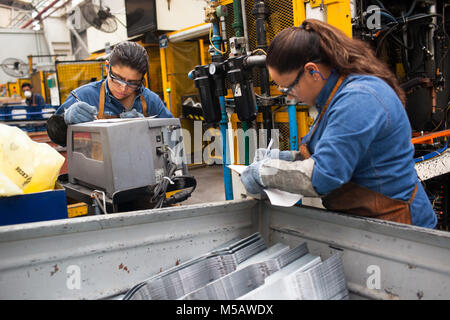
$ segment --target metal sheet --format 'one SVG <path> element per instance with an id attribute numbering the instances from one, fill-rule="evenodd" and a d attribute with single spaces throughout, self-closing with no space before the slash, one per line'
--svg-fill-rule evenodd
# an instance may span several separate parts
<path id="1" fill-rule="evenodd" d="M 306 241 L 312 254 L 320 255 L 324 259 L 330 257 L 333 253 L 340 252 L 343 260 L 345 273 L 349 289 L 353 294 L 352 298 L 387 299 L 450 299 L 450 233 L 379 220 L 355 217 L 314 208 L 302 207 L 283 208 L 264 203 L 262 211 L 264 219 L 265 233 L 269 238 L 269 243 L 280 242 L 291 246 Z"/>

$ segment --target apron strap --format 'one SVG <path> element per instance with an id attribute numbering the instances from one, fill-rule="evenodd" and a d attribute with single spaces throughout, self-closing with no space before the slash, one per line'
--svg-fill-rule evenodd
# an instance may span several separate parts
<path id="1" fill-rule="evenodd" d="M 144 117 L 148 117 L 148 113 L 147 109 L 148 107 L 145 99 L 143 93 L 140 98 L 141 101 L 142 109 Z"/>
<path id="2" fill-rule="evenodd" d="M 103 85 L 101 86 L 100 93 L 99 104 L 99 108 L 97 118 L 100 119 L 105 119 L 104 113 L 105 95 L 105 91 L 106 81 L 108 80 L 105 80 Z"/>
<path id="3" fill-rule="evenodd" d="M 313 129 L 306 142 L 299 147 L 299 150 L 304 159 L 307 159 L 311 157 L 311 154 L 308 148 L 308 144 L 318 127 L 318 126 L 322 119 L 331 101 L 345 78 L 342 74 L 338 80 L 328 98 L 319 116 Z"/>
<path id="4" fill-rule="evenodd" d="M 413 201 L 416 195 L 418 189 L 418 185 L 416 184 L 410 199 L 409 198 L 408 204 L 411 204 Z"/>

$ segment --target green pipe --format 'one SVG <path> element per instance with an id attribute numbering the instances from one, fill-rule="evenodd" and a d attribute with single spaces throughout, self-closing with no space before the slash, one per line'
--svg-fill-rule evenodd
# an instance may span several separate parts
<path id="1" fill-rule="evenodd" d="M 240 0 L 234 0 L 233 3 L 233 12 L 234 20 L 232 26 L 234 30 L 235 34 L 235 37 L 242 37 L 243 31 L 243 23 L 241 11 L 241 5 Z"/>

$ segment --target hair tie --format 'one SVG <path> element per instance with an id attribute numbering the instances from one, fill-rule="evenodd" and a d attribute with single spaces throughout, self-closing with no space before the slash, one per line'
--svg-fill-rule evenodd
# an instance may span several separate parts
<path id="1" fill-rule="evenodd" d="M 307 23 L 309 22 L 305 20 L 305 22 L 304 20 L 300 26 L 300 28 L 305 30 L 306 31 L 310 31 L 312 29 L 309 23 Z"/>

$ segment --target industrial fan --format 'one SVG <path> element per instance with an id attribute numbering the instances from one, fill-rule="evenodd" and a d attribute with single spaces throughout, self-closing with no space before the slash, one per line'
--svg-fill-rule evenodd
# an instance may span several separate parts
<path id="1" fill-rule="evenodd" d="M 99 4 L 93 4 L 92 0 L 87 2 L 80 7 L 82 15 L 87 22 L 91 25 L 97 29 L 106 33 L 112 33 L 116 31 L 118 27 L 117 22 L 118 19 L 111 13 L 110 8 L 102 5 L 102 1 L 99 1 Z"/>
<path id="2" fill-rule="evenodd" d="M 29 75 L 29 65 L 21 60 L 16 58 L 8 58 L 4 60 L 3 60 L 1 64 L 2 70 L 8 75 L 12 77 L 19 78 L 21 78 Z"/>

